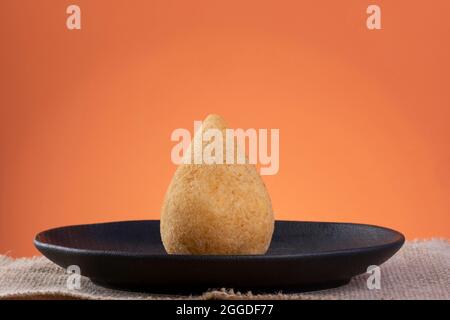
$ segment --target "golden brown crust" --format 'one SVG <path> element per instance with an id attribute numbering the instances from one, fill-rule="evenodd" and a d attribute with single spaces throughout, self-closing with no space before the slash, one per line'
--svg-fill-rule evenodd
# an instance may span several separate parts
<path id="1" fill-rule="evenodd" d="M 274 220 L 270 197 L 263 182 L 254 165 L 246 164 L 182 164 L 177 168 L 164 200 L 161 216 L 161 236 L 166 251 L 171 254 L 262 254 L 266 252 L 269 246 L 273 232 Z M 210 115 L 203 122 L 202 131 L 211 128 L 225 130 L 226 126 L 225 122 L 220 116 Z"/>

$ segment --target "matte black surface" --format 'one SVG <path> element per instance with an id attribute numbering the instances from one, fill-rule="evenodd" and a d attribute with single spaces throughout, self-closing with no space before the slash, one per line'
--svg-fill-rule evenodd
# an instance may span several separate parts
<path id="1" fill-rule="evenodd" d="M 97 283 L 105 286 L 140 291 L 177 293 L 196 292 L 211 288 L 227 287 L 244 290 L 263 291 L 303 291 L 329 288 L 348 283 L 353 276 L 366 272 L 368 266 L 382 264 L 400 249 L 404 242 L 404 235 L 391 229 L 368 225 L 337 223 L 277 221 L 271 245 L 266 255 L 229 256 L 167 255 L 161 242 L 159 227 L 159 221 L 127 221 L 56 228 L 37 234 L 34 243 L 38 250 L 53 262 L 65 268 L 71 265 L 78 265 L 81 269 L 81 273 Z"/>

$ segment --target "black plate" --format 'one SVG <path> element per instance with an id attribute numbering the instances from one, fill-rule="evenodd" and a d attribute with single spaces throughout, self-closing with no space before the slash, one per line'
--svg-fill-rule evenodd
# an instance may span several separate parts
<path id="1" fill-rule="evenodd" d="M 211 288 L 233 288 L 242 290 L 265 291 L 307 291 L 334 287 L 348 283 L 353 276 L 366 272 L 369 265 L 380 265 L 397 252 L 404 242 L 404 236 L 399 232 L 385 228 L 361 224 L 277 221 L 270 249 L 266 255 L 221 256 L 167 255 L 160 240 L 159 221 L 127 221 L 56 228 L 38 234 L 34 242 L 37 249 L 53 262 L 65 268 L 71 265 L 79 265 L 82 274 L 98 284 L 109 287 L 150 292 L 192 293 Z"/>

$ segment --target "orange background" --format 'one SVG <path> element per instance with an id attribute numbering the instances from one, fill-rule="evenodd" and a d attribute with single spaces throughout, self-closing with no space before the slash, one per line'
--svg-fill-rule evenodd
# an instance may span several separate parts
<path id="1" fill-rule="evenodd" d="M 0 10 L 0 251 L 15 256 L 37 254 L 31 242 L 38 231 L 62 225 L 118 220 L 158 218 L 162 199 L 175 168 L 170 159 L 170 133 L 176 128 L 192 129 L 193 121 L 202 119 L 209 113 L 220 113 L 235 128 L 280 128 L 280 170 L 277 175 L 264 177 L 272 197 L 277 219 L 362 222 L 383 225 L 403 231 L 408 238 L 440 236 L 450 238 L 450 110 L 450 44 L 449 1 L 355 1 L 244 1 L 192 0 L 188 1 L 36 0 L 2 0 Z M 367 6 L 373 2 L 382 6 L 382 31 L 369 31 L 365 25 Z M 82 31 L 66 30 L 66 6 L 77 3 L 82 9 Z"/>

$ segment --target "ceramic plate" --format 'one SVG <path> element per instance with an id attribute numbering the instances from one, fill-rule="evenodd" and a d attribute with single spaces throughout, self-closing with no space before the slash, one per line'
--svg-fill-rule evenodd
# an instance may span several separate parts
<path id="1" fill-rule="evenodd" d="M 352 277 L 366 272 L 369 265 L 380 265 L 397 252 L 404 243 L 404 236 L 397 231 L 377 226 L 342 223 L 277 221 L 271 245 L 266 255 L 224 256 L 169 255 L 165 252 L 160 238 L 159 221 L 127 221 L 118 222 L 62 227 L 42 232 L 35 237 L 35 245 L 40 252 L 55 263 L 65 268 L 71 265 L 78 265 L 83 275 L 100 285 L 122 289 L 139 291 L 173 293 L 193 293 L 212 288 L 231 288 L 261 292 L 286 291 L 305 291 L 329 288 L 347 284 Z"/>

